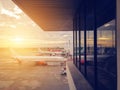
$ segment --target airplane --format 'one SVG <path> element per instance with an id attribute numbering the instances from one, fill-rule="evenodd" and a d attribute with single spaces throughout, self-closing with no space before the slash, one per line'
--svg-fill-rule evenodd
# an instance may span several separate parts
<path id="1" fill-rule="evenodd" d="M 51 62 L 58 62 L 63 63 L 67 61 L 67 58 L 66 58 L 62 56 L 54 56 L 50 55 L 48 56 L 42 55 L 44 56 L 34 55 L 29 56 L 31 55 L 26 56 L 28 55 L 25 56 L 17 54 L 17 52 L 15 52 L 15 50 L 11 48 L 10 49 L 10 50 L 12 54 L 12 58 L 18 61 L 18 63 L 22 63 L 24 61 L 39 61 L 48 63 Z M 44 53 L 43 51 L 42 53 Z M 47 51 L 47 53 L 48 53 L 48 52 Z M 49 53 L 50 53 L 50 52 L 49 51 Z"/>

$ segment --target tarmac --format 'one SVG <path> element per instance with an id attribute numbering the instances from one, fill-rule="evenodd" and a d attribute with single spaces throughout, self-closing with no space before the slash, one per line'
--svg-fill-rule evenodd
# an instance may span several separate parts
<path id="1" fill-rule="evenodd" d="M 36 65 L 35 62 L 28 62 L 21 65 L 15 61 L 11 59 L 12 60 L 0 60 L 0 90 L 69 90 L 69 86 L 68 82 L 67 75 L 61 75 L 61 66 L 59 65 Z"/>

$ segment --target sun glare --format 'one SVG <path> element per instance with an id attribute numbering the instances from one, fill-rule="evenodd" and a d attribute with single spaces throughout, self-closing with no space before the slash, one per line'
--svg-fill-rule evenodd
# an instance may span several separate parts
<path id="1" fill-rule="evenodd" d="M 17 43 L 22 43 L 23 42 L 23 38 L 19 37 L 17 37 L 11 40 L 14 42 Z"/>

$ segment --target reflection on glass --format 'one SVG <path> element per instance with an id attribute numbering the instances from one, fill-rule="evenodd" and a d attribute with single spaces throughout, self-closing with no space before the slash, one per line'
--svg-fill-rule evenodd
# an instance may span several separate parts
<path id="1" fill-rule="evenodd" d="M 116 54 L 115 39 L 115 20 L 113 20 L 109 22 L 100 27 L 99 27 L 97 32 L 98 36 L 97 40 L 98 42 L 98 46 L 97 50 L 98 56 L 97 55 L 98 59 L 98 86 L 99 90 L 116 90 Z"/>
<path id="2" fill-rule="evenodd" d="M 102 26 L 97 29 L 97 64 L 98 80 L 98 90 L 116 90 L 116 86 L 117 84 L 116 79 L 117 81 L 116 77 L 117 73 L 116 68 L 116 55 L 115 38 L 115 20 L 113 20 L 109 22 Z M 87 77 L 86 77 L 90 84 L 94 87 L 94 79 L 95 81 L 94 74 L 94 65 L 95 67 L 94 62 L 94 33 L 93 35 L 94 31 L 92 30 L 87 30 L 87 34 L 86 36 L 87 40 L 86 51 L 87 63 L 86 61 L 87 69 Z M 81 31 L 81 41 L 80 39 L 81 43 L 81 71 L 84 75 L 85 73 L 85 64 L 84 59 L 85 55 L 84 54 L 85 50 L 84 47 L 85 49 L 84 40 L 84 31 Z"/>
<path id="3" fill-rule="evenodd" d="M 81 31 L 81 42 L 80 40 L 81 44 L 81 71 L 84 75 L 85 72 L 84 63 L 85 63 L 84 58 L 84 31 Z"/>
<path id="4" fill-rule="evenodd" d="M 73 53 L 74 55 L 73 56 L 74 60 L 73 58 L 75 65 L 76 63 L 76 32 L 74 30 L 73 32 L 74 36 L 73 34 L 74 39 L 73 46 L 74 44 L 74 49 Z"/>
<path id="5" fill-rule="evenodd" d="M 87 33 L 87 78 L 91 85 L 94 87 L 94 78 L 95 80 L 94 76 L 95 78 L 94 73 L 94 44 L 93 40 L 94 42 L 94 37 L 93 30 L 88 30 Z"/>

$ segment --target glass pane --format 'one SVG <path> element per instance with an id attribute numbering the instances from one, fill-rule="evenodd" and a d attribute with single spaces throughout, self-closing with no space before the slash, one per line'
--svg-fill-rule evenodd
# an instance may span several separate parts
<path id="1" fill-rule="evenodd" d="M 87 33 L 86 37 L 87 41 L 86 39 L 87 43 L 86 49 L 86 53 L 87 61 L 86 59 L 87 63 L 86 64 L 87 68 L 86 66 L 87 72 L 87 79 L 88 81 L 91 85 L 92 87 L 96 86 L 94 85 L 95 81 L 95 77 L 94 73 L 95 75 L 95 70 L 94 65 L 95 67 L 94 62 L 94 4 L 93 6 L 94 0 L 87 0 L 86 7 L 86 26 L 87 32 L 85 33 Z M 91 12 L 89 11 L 92 10 Z"/>
<path id="2" fill-rule="evenodd" d="M 85 71 L 84 66 L 84 31 L 81 31 L 81 71 L 84 75 L 84 69 Z"/>
<path id="3" fill-rule="evenodd" d="M 116 54 L 115 39 L 115 20 L 113 20 L 105 24 L 97 29 L 98 31 L 97 30 L 98 38 L 97 36 L 98 44 L 97 54 L 98 60 L 98 85 L 99 90 L 116 90 L 116 74 L 117 76 L 116 71 Z"/>
<path id="4" fill-rule="evenodd" d="M 77 22 L 76 20 L 77 24 L 77 34 L 76 32 L 77 36 L 76 35 L 77 40 L 76 44 L 77 46 L 76 45 L 77 52 L 76 50 L 77 56 L 77 68 L 81 67 L 79 65 L 79 14 L 77 14 Z"/>
<path id="5" fill-rule="evenodd" d="M 80 60 L 81 66 L 81 70 L 82 74 L 85 74 L 85 70 L 84 59 L 84 22 L 85 24 L 84 19 L 84 6 L 82 5 L 80 9 L 80 50 L 81 58 L 80 56 L 81 62 Z"/>
<path id="6" fill-rule="evenodd" d="M 76 31 L 74 31 L 74 54 L 73 59 L 76 65 Z"/>
<path id="7" fill-rule="evenodd" d="M 94 37 L 93 30 L 91 30 L 89 31 L 88 29 L 87 34 L 87 78 L 91 85 L 94 87 L 94 78 L 95 80 L 94 75 Z"/>

